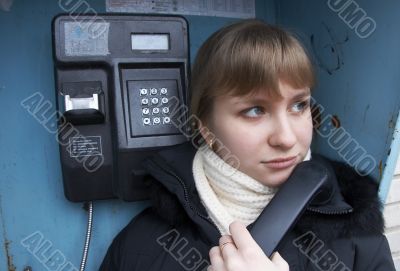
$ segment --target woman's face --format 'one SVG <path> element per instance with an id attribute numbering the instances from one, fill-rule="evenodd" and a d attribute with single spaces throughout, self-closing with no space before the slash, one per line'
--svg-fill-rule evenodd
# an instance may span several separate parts
<path id="1" fill-rule="evenodd" d="M 264 91 L 248 97 L 220 96 L 214 101 L 213 110 L 210 117 L 205 124 L 210 131 L 215 135 L 216 142 L 222 142 L 224 149 L 230 151 L 240 162 L 238 169 L 267 186 L 272 187 L 277 187 L 287 180 L 295 166 L 304 159 L 311 143 L 312 137 L 312 121 L 310 107 L 310 88 L 296 89 L 280 80 L 279 85 L 281 96 L 272 98 Z M 217 151 L 223 146 L 217 146 Z"/>

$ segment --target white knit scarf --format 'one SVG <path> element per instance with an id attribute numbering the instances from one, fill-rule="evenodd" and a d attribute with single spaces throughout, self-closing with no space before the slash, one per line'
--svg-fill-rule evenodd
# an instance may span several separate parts
<path id="1" fill-rule="evenodd" d="M 201 200 L 207 211 L 209 216 L 216 225 L 222 235 L 229 234 L 229 226 L 233 221 L 238 220 L 247 226 L 256 220 L 257 218 L 276 193 L 277 189 L 268 187 L 240 171 L 232 167 L 222 159 L 212 150 L 206 146 L 202 146 L 196 153 L 193 163 L 193 172 L 195 183 L 197 189 Z M 311 156 L 310 149 L 304 160 L 309 160 Z"/>

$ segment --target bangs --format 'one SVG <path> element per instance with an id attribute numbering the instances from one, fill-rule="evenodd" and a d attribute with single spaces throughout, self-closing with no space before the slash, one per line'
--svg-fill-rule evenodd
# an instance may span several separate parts
<path id="1" fill-rule="evenodd" d="M 215 89 L 214 94 L 217 96 L 226 94 L 234 96 L 252 95 L 260 91 L 269 91 L 268 95 L 276 96 L 280 96 L 279 87 L 279 79 L 295 88 L 313 87 L 315 81 L 313 68 L 307 55 L 300 43 L 294 38 L 290 36 L 285 32 L 277 28 L 260 24 L 250 29 L 244 29 L 233 36 L 229 42 L 223 41 L 228 46 L 220 46 L 215 58 L 213 66 L 218 68 L 211 77 L 213 84 L 220 87 Z"/>

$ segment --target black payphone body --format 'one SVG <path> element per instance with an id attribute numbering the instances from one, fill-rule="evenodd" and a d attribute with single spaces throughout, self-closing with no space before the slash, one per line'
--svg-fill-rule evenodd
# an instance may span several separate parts
<path id="1" fill-rule="evenodd" d="M 68 199 L 75 202 L 116 197 L 129 201 L 145 199 L 147 195 L 141 163 L 144 158 L 152 154 L 160 148 L 181 143 L 188 139 L 184 134 L 187 128 L 188 76 L 189 68 L 188 29 L 186 20 L 178 16 L 151 16 L 115 15 L 107 14 L 87 16 L 58 15 L 53 22 L 53 42 L 58 110 L 61 114 L 59 124 L 59 140 L 64 188 L 65 194 Z"/>

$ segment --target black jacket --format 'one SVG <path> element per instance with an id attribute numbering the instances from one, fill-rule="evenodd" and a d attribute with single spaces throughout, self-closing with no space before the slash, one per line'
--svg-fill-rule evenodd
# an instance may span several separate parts
<path id="1" fill-rule="evenodd" d="M 110 271 L 119 270 L 123 271 L 188 270 L 204 271 L 209 264 L 208 253 L 211 247 L 217 245 L 220 235 L 218 229 L 209 218 L 196 190 L 192 172 L 192 163 L 196 150 L 189 142 L 164 150 L 144 163 L 152 179 L 151 195 L 152 205 L 134 218 L 117 236 L 108 250 L 100 269 Z M 345 164 L 328 160 L 320 156 L 313 155 L 313 159 L 319 159 L 335 172 L 333 181 L 336 186 L 336 193 L 326 202 L 310 206 L 290 232 L 284 238 L 277 249 L 284 259 L 289 263 L 291 271 L 310 270 L 326 270 L 343 271 L 347 270 L 368 271 L 390 271 L 395 270 L 388 243 L 383 234 L 384 224 L 377 195 L 377 185 L 371 178 L 360 176 Z"/>

